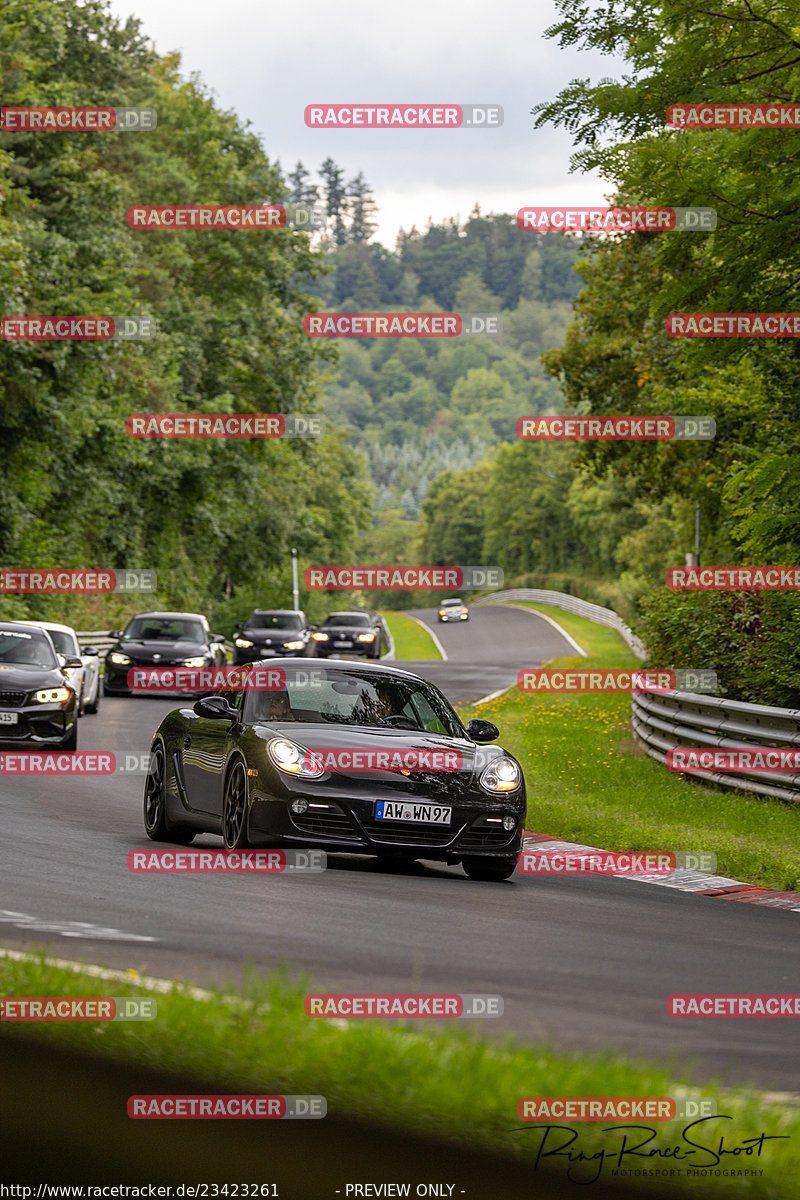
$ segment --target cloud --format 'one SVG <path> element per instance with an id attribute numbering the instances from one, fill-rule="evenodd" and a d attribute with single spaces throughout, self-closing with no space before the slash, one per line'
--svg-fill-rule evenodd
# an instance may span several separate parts
<path id="1" fill-rule="evenodd" d="M 390 7 L 365 0 L 340 0 L 335 5 L 312 0 L 297 5 L 263 6 L 251 0 L 179 0 L 164 6 L 163 0 L 112 0 L 112 10 L 123 18 L 134 14 L 161 53 L 180 49 L 185 74 L 197 70 L 223 106 L 250 120 L 271 159 L 279 159 L 285 173 L 300 159 L 313 174 L 328 155 L 344 168 L 348 179 L 362 170 L 380 207 L 378 239 L 392 247 L 399 226 L 423 228 L 429 216 L 439 220 L 459 212 L 464 219 L 477 201 L 484 212 L 514 211 L 524 205 L 599 203 L 608 188 L 600 178 L 569 173 L 571 135 L 560 129 L 533 130 L 530 111 L 535 103 L 552 98 L 571 78 L 608 75 L 609 57 L 561 48 L 543 32 L 558 16 L 550 1 L 533 7 L 528 0 L 462 0 L 456 8 L 417 0 Z M 365 130 L 307 129 L 302 118 L 307 103 L 382 102 L 497 103 L 505 110 L 501 129 Z"/>

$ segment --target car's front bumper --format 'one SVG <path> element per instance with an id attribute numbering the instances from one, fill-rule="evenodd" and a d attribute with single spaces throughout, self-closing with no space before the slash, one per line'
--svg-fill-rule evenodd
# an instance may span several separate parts
<path id="1" fill-rule="evenodd" d="M 497 799 L 474 794 L 456 803 L 434 792 L 429 796 L 406 792 L 384 784 L 365 785 L 362 781 L 357 786 L 361 795 L 328 786 L 300 786 L 286 798 L 268 797 L 256 792 L 252 793 L 249 817 L 249 833 L 254 844 L 294 844 L 350 853 L 404 855 L 457 863 L 464 856 L 509 857 L 522 852 L 526 807 L 524 796 L 519 793 Z M 452 808 L 451 821 L 447 825 L 376 818 L 377 800 L 386 800 L 445 805 Z M 294 798 L 303 798 L 310 804 L 304 814 L 294 814 L 289 805 Z M 516 828 L 508 832 L 501 827 L 504 816 L 514 816 Z"/>
<path id="2" fill-rule="evenodd" d="M 77 717 L 77 698 L 74 691 L 67 702 L 44 704 L 29 704 L 18 707 L 1 707 L 0 712 L 10 712 L 16 714 L 17 719 L 14 724 L 0 724 L 0 743 L 17 745 L 26 744 L 58 747 L 66 740 Z"/>

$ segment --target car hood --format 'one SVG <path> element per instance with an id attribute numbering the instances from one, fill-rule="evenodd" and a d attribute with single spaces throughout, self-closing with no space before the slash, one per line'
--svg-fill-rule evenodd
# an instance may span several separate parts
<path id="1" fill-rule="evenodd" d="M 351 626 L 338 626 L 334 627 L 326 626 L 321 626 L 319 631 L 326 634 L 331 638 L 346 637 L 352 637 L 358 634 L 363 633 L 376 632 L 375 627 L 371 626 L 357 625 Z"/>
<path id="2" fill-rule="evenodd" d="M 500 746 L 479 746 L 470 741 L 422 731 L 370 728 L 332 724 L 313 724 L 301 722 L 277 722 L 272 724 L 260 723 L 254 728 L 266 742 L 273 737 L 286 738 L 311 751 L 333 750 L 406 752 L 411 751 L 455 751 L 460 753 L 460 770 L 412 770 L 405 776 L 399 769 L 366 771 L 361 769 L 358 774 L 361 779 L 373 778 L 392 782 L 393 787 L 407 785 L 410 792 L 422 784 L 426 792 L 456 802 L 466 787 L 475 786 L 475 780 L 492 758 L 503 756 L 506 752 Z M 329 772 L 344 780 L 348 775 L 348 771 Z"/>
<path id="3" fill-rule="evenodd" d="M 36 667 L 16 666 L 9 664 L 1 664 L 0 669 L 0 691 L 23 691 L 28 692 L 40 689 L 68 685 L 69 681 L 58 667 L 50 669 Z"/>
<path id="4" fill-rule="evenodd" d="M 280 630 L 276 629 L 244 629 L 238 636 L 260 643 L 265 644 L 297 640 L 303 637 L 305 631 L 301 629 Z"/>
<path id="5" fill-rule="evenodd" d="M 155 654 L 159 655 L 162 661 L 169 659 L 183 659 L 208 654 L 209 650 L 207 644 L 184 641 L 169 642 L 158 640 L 151 641 L 131 641 L 119 642 L 112 648 L 113 652 L 120 652 L 143 661 L 152 661 Z"/>

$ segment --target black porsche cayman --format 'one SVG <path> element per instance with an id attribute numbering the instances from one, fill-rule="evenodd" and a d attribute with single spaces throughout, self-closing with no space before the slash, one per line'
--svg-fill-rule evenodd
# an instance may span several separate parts
<path id="1" fill-rule="evenodd" d="M 150 839 L 186 845 L 201 831 L 221 834 L 228 850 L 252 846 L 317 847 L 327 851 L 460 862 L 471 879 L 502 880 L 513 874 L 522 843 L 526 810 L 525 782 L 518 762 L 500 747 L 484 745 L 500 736 L 495 725 L 475 719 L 465 728 L 443 694 L 429 682 L 400 668 L 346 661 L 324 664 L 299 658 L 281 660 L 279 682 L 263 691 L 249 672 L 240 690 L 224 690 L 168 714 L 154 734 L 144 798 L 144 825 Z"/>

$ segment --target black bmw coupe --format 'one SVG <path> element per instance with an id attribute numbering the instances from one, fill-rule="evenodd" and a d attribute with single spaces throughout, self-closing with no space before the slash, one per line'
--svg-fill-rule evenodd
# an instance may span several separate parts
<path id="1" fill-rule="evenodd" d="M 329 851 L 460 863 L 472 879 L 503 880 L 513 874 L 522 843 L 526 811 L 525 783 L 519 763 L 499 746 L 488 746 L 500 733 L 489 721 L 473 720 L 465 727 L 441 692 L 428 681 L 399 668 L 346 661 L 322 664 L 308 659 L 281 659 L 279 690 L 257 690 L 253 667 L 239 690 L 224 690 L 169 713 L 155 732 L 144 796 L 144 826 L 150 839 L 187 845 L 200 832 L 220 833 L 228 850 L 253 846 L 316 847 Z"/>

